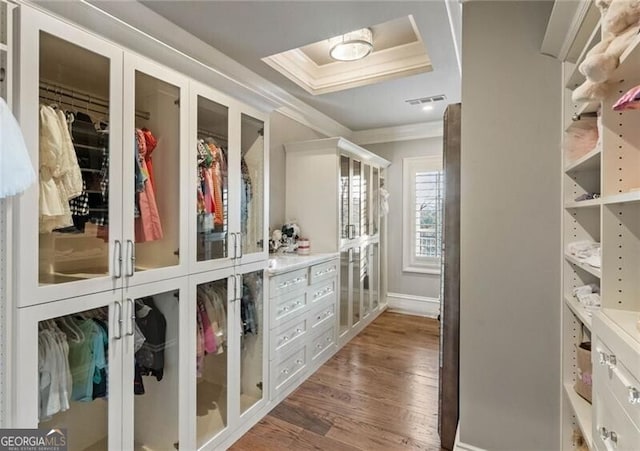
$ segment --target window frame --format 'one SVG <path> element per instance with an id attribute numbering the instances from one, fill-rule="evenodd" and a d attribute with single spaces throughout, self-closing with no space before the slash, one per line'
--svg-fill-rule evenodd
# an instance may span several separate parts
<path id="1" fill-rule="evenodd" d="M 419 172 L 426 172 L 443 171 L 443 161 L 441 156 L 423 156 L 419 157 L 409 157 L 403 158 L 403 210 L 402 219 L 403 223 L 402 254 L 403 272 L 407 272 L 429 274 L 441 274 L 441 257 L 420 257 L 415 254 L 416 244 L 416 233 L 417 235 L 415 216 L 416 192 L 415 193 L 416 174 Z"/>

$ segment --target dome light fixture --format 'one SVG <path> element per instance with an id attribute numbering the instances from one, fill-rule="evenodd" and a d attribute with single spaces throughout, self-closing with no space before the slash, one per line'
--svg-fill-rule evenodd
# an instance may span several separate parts
<path id="1" fill-rule="evenodd" d="M 329 53 L 332 59 L 339 61 L 355 61 L 363 59 L 373 51 L 372 29 L 364 28 L 359 30 L 353 31 L 332 39 L 330 41 L 331 48 Z"/>

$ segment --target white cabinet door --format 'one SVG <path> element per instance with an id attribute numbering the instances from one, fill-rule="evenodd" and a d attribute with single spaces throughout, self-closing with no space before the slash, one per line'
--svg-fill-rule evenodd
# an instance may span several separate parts
<path id="1" fill-rule="evenodd" d="M 122 400 L 123 390 L 132 388 L 131 378 L 123 382 L 122 364 L 123 322 L 124 308 L 119 290 L 116 294 L 104 293 L 70 299 L 63 304 L 50 303 L 18 310 L 16 354 L 19 358 L 15 363 L 15 417 L 14 427 L 50 429 L 66 428 L 68 449 L 117 450 L 125 449 L 122 440 Z"/>
<path id="2" fill-rule="evenodd" d="M 190 417 L 188 401 L 190 347 L 193 341 L 194 329 L 189 327 L 190 308 L 187 277 L 183 277 L 131 288 L 124 292 L 122 353 L 123 365 L 123 410 L 122 414 L 123 436 L 123 449 L 174 449 L 175 444 L 189 442 L 193 421 Z"/>
<path id="3" fill-rule="evenodd" d="M 122 203 L 124 214 L 123 269 L 126 286 L 136 285 L 186 275 L 188 267 L 188 206 L 189 202 L 188 177 L 188 80 L 180 74 L 138 56 L 126 53 L 124 59 L 124 90 L 123 165 L 124 189 Z"/>
<path id="4" fill-rule="evenodd" d="M 39 180 L 21 196 L 17 211 L 18 249 L 16 253 L 18 301 L 20 307 L 102 291 L 113 290 L 121 286 L 122 219 L 120 206 L 122 198 L 122 51 L 109 43 L 30 8 L 22 7 L 20 14 L 20 54 L 26 56 L 20 59 L 20 123 L 34 166 L 39 169 Z"/>

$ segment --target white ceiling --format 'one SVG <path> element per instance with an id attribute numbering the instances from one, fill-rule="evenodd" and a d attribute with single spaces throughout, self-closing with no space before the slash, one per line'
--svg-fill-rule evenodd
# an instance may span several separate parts
<path id="1" fill-rule="evenodd" d="M 322 1 L 157 1 L 141 0 L 144 5 L 300 99 L 354 131 L 440 120 L 447 103 L 460 101 L 460 77 L 450 24 L 444 0 L 430 1 L 340 1 L 336 2 Z M 395 19 L 412 14 L 432 61 L 433 71 L 404 78 L 317 96 L 311 95 L 263 62 L 261 58 L 358 29 Z M 407 105 L 404 100 L 430 96 L 444 93 L 448 99 L 429 112 L 422 111 L 421 107 Z"/>

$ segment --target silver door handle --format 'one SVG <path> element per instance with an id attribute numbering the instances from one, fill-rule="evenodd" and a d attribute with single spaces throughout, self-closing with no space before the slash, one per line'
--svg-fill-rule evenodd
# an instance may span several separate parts
<path id="1" fill-rule="evenodd" d="M 136 317 L 135 312 L 135 304 L 133 299 L 131 298 L 127 298 L 127 303 L 131 304 L 130 305 L 130 331 L 125 335 L 128 336 L 133 336 L 135 331 L 135 321 Z"/>
<path id="2" fill-rule="evenodd" d="M 122 305 L 120 301 L 116 301 L 115 303 L 115 307 L 117 307 L 117 311 L 118 311 L 116 318 L 117 328 L 118 334 L 113 337 L 117 340 L 122 338 Z"/>
<path id="3" fill-rule="evenodd" d="M 115 240 L 114 245 L 114 278 L 122 278 L 122 244 L 120 240 Z"/>
<path id="4" fill-rule="evenodd" d="M 237 238 L 235 233 L 229 233 L 229 236 L 233 237 L 233 257 L 230 258 L 235 259 L 237 258 Z M 231 252 L 229 252 L 229 255 L 231 255 Z"/>
<path id="5" fill-rule="evenodd" d="M 239 244 L 240 254 L 239 258 L 242 259 L 243 257 L 243 250 L 242 246 L 243 242 L 243 237 L 242 233 L 238 233 L 239 239 Z"/>
<path id="6" fill-rule="evenodd" d="M 131 240 L 127 240 L 127 250 L 130 267 L 130 270 L 127 274 L 128 277 L 132 277 L 135 273 L 135 263 L 136 259 L 135 254 L 135 245 L 133 241 Z"/>

